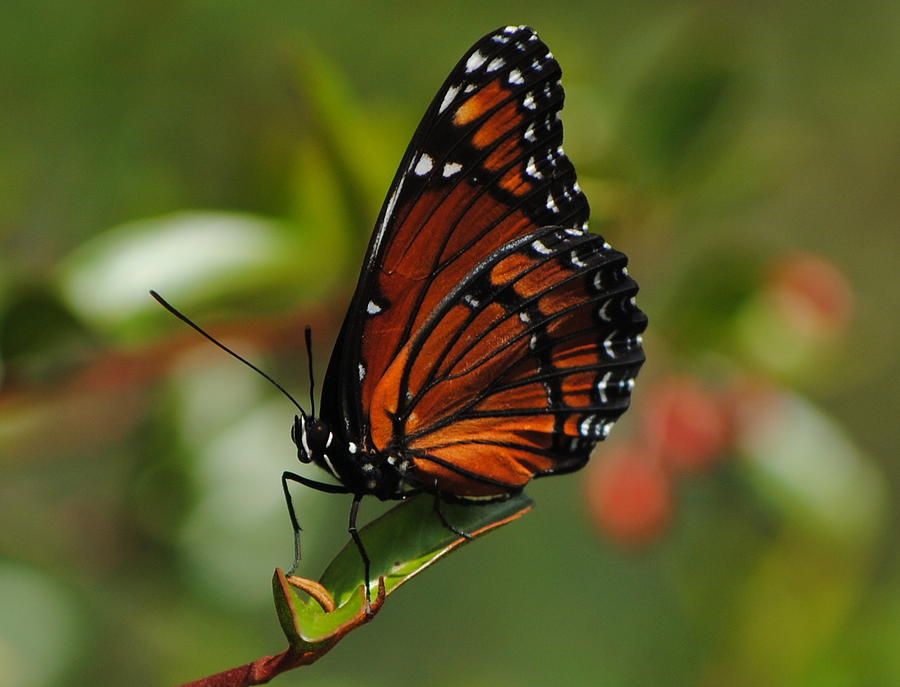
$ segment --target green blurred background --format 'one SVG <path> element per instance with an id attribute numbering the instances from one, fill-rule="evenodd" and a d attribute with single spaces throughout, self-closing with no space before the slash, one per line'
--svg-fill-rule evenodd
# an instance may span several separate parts
<path id="1" fill-rule="evenodd" d="M 900 4 L 893 2 L 549 2 L 317 3 L 285 0 L 40 3 L 4 0 L 0 19 L 0 686 L 177 684 L 283 649 L 269 591 L 272 569 L 291 562 L 291 536 L 278 481 L 281 470 L 298 468 L 289 435 L 292 407 L 265 382 L 176 322 L 146 295 L 153 287 L 305 399 L 304 324 L 313 324 L 320 378 L 376 214 L 406 143 L 437 87 L 471 42 L 500 25 L 526 23 L 538 29 L 564 69 L 566 147 L 593 207 L 592 227 L 629 255 L 651 323 L 645 338 L 649 355 L 630 412 L 583 472 L 533 484 L 537 510 L 422 575 L 392 598 L 375 623 L 355 633 L 317 665 L 277 678 L 278 685 L 529 685 L 872 686 L 900 684 L 900 563 L 897 532 L 898 258 L 900 139 Z M 295 498 L 305 530 L 304 574 L 315 576 L 346 540 L 347 499 L 298 490 Z"/>

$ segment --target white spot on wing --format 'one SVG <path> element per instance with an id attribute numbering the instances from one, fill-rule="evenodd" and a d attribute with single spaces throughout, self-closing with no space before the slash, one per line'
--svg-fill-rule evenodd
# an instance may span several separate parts
<path id="1" fill-rule="evenodd" d="M 523 100 L 523 105 L 527 108 L 532 110 L 536 109 L 536 104 L 532 93 L 530 92 L 525 95 L 525 97 Z"/>
<path id="2" fill-rule="evenodd" d="M 610 358 L 616 358 L 615 350 L 614 352 L 613 348 L 613 342 L 612 340 L 616 333 L 616 331 L 614 331 L 604 340 L 603 345 L 605 350 Z"/>
<path id="3" fill-rule="evenodd" d="M 366 370 L 363 364 L 359 362 L 358 369 L 359 379 L 360 381 L 364 380 L 366 374 Z"/>
<path id="4" fill-rule="evenodd" d="M 536 166 L 534 156 L 530 157 L 526 166 L 526 172 L 531 176 L 536 179 L 542 179 L 543 176 Z"/>
<path id="5" fill-rule="evenodd" d="M 598 316 L 603 320 L 607 322 L 611 321 L 611 319 L 607 312 L 606 312 L 610 304 L 612 299 L 606 299 L 603 303 L 598 310 Z"/>
<path id="6" fill-rule="evenodd" d="M 443 99 L 440 107 L 438 112 L 443 112 L 452 102 L 459 93 L 459 86 L 450 86 L 447 90 Z"/>
<path id="7" fill-rule="evenodd" d="M 601 403 L 607 403 L 606 389 L 612 373 L 611 371 L 608 371 L 600 381 L 598 381 L 597 386 L 599 397 Z"/>
<path id="8" fill-rule="evenodd" d="M 523 136 L 526 141 L 532 142 L 536 141 L 533 122 L 527 128 Z"/>
<path id="9" fill-rule="evenodd" d="M 466 71 L 469 72 L 475 71 L 477 69 L 486 61 L 486 57 L 479 52 L 481 51 L 476 51 L 469 57 L 466 63 Z"/>
<path id="10" fill-rule="evenodd" d="M 548 195 L 546 203 L 546 207 L 550 210 L 555 213 L 559 213 L 559 208 L 556 202 L 551 193 L 548 193 Z"/>
<path id="11" fill-rule="evenodd" d="M 501 57 L 498 57 L 491 60 L 486 69 L 486 72 L 493 72 L 499 69 L 504 66 L 505 62 Z"/>
<path id="12" fill-rule="evenodd" d="M 462 170 L 462 164 L 454 162 L 449 162 L 444 165 L 443 172 L 443 177 L 448 178 L 456 174 Z"/>
<path id="13" fill-rule="evenodd" d="M 576 250 L 572 250 L 570 256 L 572 264 L 577 267 L 582 268 L 587 266 L 587 263 L 581 260 Z"/>
<path id="14" fill-rule="evenodd" d="M 580 423 L 579 428 L 579 434 L 582 436 L 590 436 L 592 432 L 592 426 L 596 418 L 596 415 L 589 415 Z"/>
<path id="15" fill-rule="evenodd" d="M 535 240 L 531 244 L 535 251 L 543 255 L 548 255 L 552 253 L 551 249 L 548 248 L 543 242 L 539 240 Z"/>
<path id="16" fill-rule="evenodd" d="M 371 315 L 377 314 L 382 312 L 382 308 L 376 303 L 372 300 L 370 300 L 367 305 L 367 313 Z"/>
<path id="17" fill-rule="evenodd" d="M 430 172 L 433 167 L 433 160 L 429 154 L 422 154 L 417 163 L 414 169 L 415 174 L 421 176 Z"/>
<path id="18" fill-rule="evenodd" d="M 513 69 L 510 73 L 508 79 L 510 84 L 524 84 L 524 79 L 521 72 L 517 69 Z"/>
<path id="19" fill-rule="evenodd" d="M 391 220 L 396 203 L 405 182 L 405 175 L 403 175 L 387 203 L 383 218 L 374 237 L 371 249 L 373 253 L 377 252 L 384 235 L 384 229 Z"/>

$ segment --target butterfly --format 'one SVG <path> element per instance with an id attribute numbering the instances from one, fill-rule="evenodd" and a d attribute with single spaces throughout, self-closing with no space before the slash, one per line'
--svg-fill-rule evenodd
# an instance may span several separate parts
<path id="1" fill-rule="evenodd" d="M 644 357 L 641 335 L 648 321 L 634 301 L 638 287 L 626 270 L 627 257 L 587 229 L 589 206 L 563 149 L 561 68 L 547 47 L 530 27 L 509 25 L 479 39 L 454 67 L 424 115 L 401 162 L 375 226 L 352 300 L 335 344 L 322 389 L 320 414 L 299 412 L 291 433 L 301 463 L 315 463 L 339 482 L 331 485 L 286 471 L 281 479 L 295 535 L 295 567 L 299 562 L 299 527 L 287 485 L 290 480 L 327 492 L 353 494 L 349 530 L 363 557 L 368 582 L 368 557 L 355 525 L 360 500 L 368 494 L 387 501 L 423 491 L 453 501 L 478 502 L 509 498 L 534 478 L 578 470 L 625 410 Z"/>
<path id="2" fill-rule="evenodd" d="M 362 557 L 368 594 L 370 560 L 355 523 L 363 496 L 395 501 L 425 491 L 439 499 L 480 504 L 515 496 L 531 479 L 578 470 L 628 407 L 636 376 L 644 360 L 641 336 L 648 319 L 634 302 L 638 287 L 626 270 L 627 258 L 586 227 L 590 209 L 563 148 L 561 69 L 548 48 L 528 26 L 507 26 L 479 39 L 454 67 L 424 115 L 401 162 L 376 223 L 356 288 L 327 368 L 318 417 L 312 400 L 309 414 L 270 376 L 208 334 L 151 290 L 151 295 L 173 314 L 269 380 L 298 406 L 291 433 L 300 463 L 315 463 L 338 482 L 325 483 L 285 470 L 281 481 L 294 533 L 294 571 L 301 561 L 300 528 L 288 486 L 291 481 L 325 492 L 353 495 L 348 529 Z"/>

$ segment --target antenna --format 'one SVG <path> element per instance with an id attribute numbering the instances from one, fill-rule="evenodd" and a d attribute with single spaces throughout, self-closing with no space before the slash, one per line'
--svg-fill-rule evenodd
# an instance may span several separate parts
<path id="1" fill-rule="evenodd" d="M 311 335 L 311 328 L 308 324 L 305 328 L 305 338 L 308 360 L 309 388 L 311 411 L 311 416 L 316 418 L 314 392 L 314 384 L 315 386 L 313 368 L 312 348 Z"/>
<path id="2" fill-rule="evenodd" d="M 154 290 L 149 291 L 151 296 L 172 314 L 195 330 L 218 347 L 237 359 L 261 375 L 286 396 L 299 410 L 302 416 L 306 414 L 299 404 L 288 391 L 265 372 L 228 347 L 221 343 L 169 303 Z M 307 327 L 307 345 L 309 345 L 309 331 Z"/>

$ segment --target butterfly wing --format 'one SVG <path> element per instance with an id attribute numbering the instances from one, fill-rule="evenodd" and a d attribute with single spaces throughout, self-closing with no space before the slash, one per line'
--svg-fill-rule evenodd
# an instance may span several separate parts
<path id="1" fill-rule="evenodd" d="M 576 469 L 583 465 L 595 443 L 605 437 L 620 414 L 627 408 L 633 381 L 644 359 L 640 337 L 647 320 L 632 302 L 638 287 L 625 270 L 626 258 L 595 235 L 579 229 L 546 227 L 506 244 L 471 271 L 439 305 L 395 359 L 376 388 L 370 411 L 374 444 L 380 449 L 401 445 L 408 479 L 426 485 L 437 483 L 442 491 L 462 496 L 490 496 L 517 490 L 533 477 Z"/>
<path id="2" fill-rule="evenodd" d="M 557 115 L 563 102 L 559 65 L 533 31 L 520 27 L 508 27 L 489 34 L 476 43 L 457 64 L 427 110 L 405 154 L 382 209 L 363 264 L 361 274 L 332 356 L 323 389 L 322 416 L 344 425 L 348 436 L 366 436 L 372 389 L 426 312 L 478 261 L 510 239 L 546 224 L 580 225 L 588 219 L 588 205 L 575 183 L 574 168 L 559 151 L 563 131 Z"/>
<path id="3" fill-rule="evenodd" d="M 573 468 L 585 459 L 601 421 L 618 415 L 627 403 L 627 394 L 573 403 L 587 376 L 617 374 L 616 383 L 633 378 L 642 356 L 637 337 L 645 322 L 630 300 L 637 286 L 622 274 L 613 293 L 591 291 L 593 280 L 611 282 L 624 265 L 624 257 L 584 231 L 590 208 L 576 181 L 574 168 L 562 151 L 562 126 L 558 115 L 564 100 L 559 64 L 533 31 L 525 27 L 505 27 L 480 39 L 454 68 L 427 111 L 403 159 L 377 223 L 354 295 L 329 366 L 323 390 L 322 417 L 352 440 L 381 453 L 397 450 L 413 456 L 421 477 L 440 481 L 449 490 L 479 490 L 445 474 L 451 462 L 457 477 L 471 471 L 501 490 L 519 486 L 533 475 Z M 627 345 L 633 349 L 627 363 L 605 369 L 607 348 Z M 604 302 L 617 327 L 600 329 L 587 303 Z M 583 375 L 560 373 L 567 359 L 588 361 Z M 501 445 L 514 452 L 530 446 L 528 457 L 494 459 Z M 542 256 L 533 245 L 557 242 L 564 253 Z M 469 371 L 474 355 L 496 349 L 498 353 Z M 498 465 L 518 463 L 519 476 L 512 480 Z M 535 318 L 532 327 L 513 332 L 522 315 Z M 572 251 L 586 250 L 583 269 L 571 261 Z M 572 431 L 577 418 L 592 431 L 586 434 Z M 472 348 L 464 353 L 452 345 L 464 338 Z M 556 303 L 558 314 L 541 310 L 539 303 Z M 526 439 L 507 436 L 500 426 L 519 431 Z M 539 387 L 545 391 L 542 403 L 532 397 Z M 524 306 L 522 293 L 539 299 Z M 494 304 L 475 309 L 469 301 Z M 538 339 L 537 348 L 529 350 L 532 335 Z M 558 333 L 567 345 L 553 344 Z M 439 409 L 441 397 L 453 402 Z M 481 461 L 477 469 L 462 466 Z"/>

